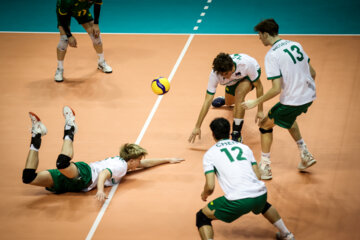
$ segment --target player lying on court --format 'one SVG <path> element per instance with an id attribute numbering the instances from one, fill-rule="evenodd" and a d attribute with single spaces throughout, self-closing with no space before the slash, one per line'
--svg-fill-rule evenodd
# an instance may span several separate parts
<path id="1" fill-rule="evenodd" d="M 316 72 L 310 63 L 310 59 L 300 44 L 296 42 L 282 39 L 278 36 L 279 27 L 274 19 L 266 19 L 255 26 L 255 31 L 259 32 L 259 37 L 264 46 L 272 46 L 265 57 L 265 68 L 268 80 L 272 80 L 272 88 L 267 91 L 264 95 L 254 100 L 249 100 L 241 104 L 244 109 L 250 109 L 280 94 L 280 102 L 271 108 L 267 116 L 260 122 L 261 142 L 261 146 L 262 152 L 259 166 L 262 179 L 272 179 L 272 174 L 270 164 L 270 152 L 273 136 L 273 127 L 277 125 L 288 130 L 293 139 L 297 144 L 300 151 L 301 160 L 298 166 L 299 171 L 303 171 L 316 163 L 316 161 L 308 149 L 301 135 L 299 127 L 296 121 L 296 117 L 306 112 L 316 98 L 316 93 L 315 80 Z"/>
<path id="2" fill-rule="evenodd" d="M 201 126 L 204 119 L 207 114 L 211 104 L 215 107 L 221 107 L 222 105 L 226 105 L 230 106 L 235 103 L 234 110 L 234 116 L 233 127 L 231 135 L 233 140 L 240 142 L 242 142 L 241 132 L 244 120 L 245 110 L 241 108 L 241 104 L 244 100 L 246 95 L 255 87 L 256 89 L 256 96 L 259 97 L 263 95 L 263 87 L 260 80 L 261 70 L 259 65 L 255 59 L 245 54 L 234 54 L 230 55 L 225 53 L 219 53 L 213 61 L 213 68 L 210 74 L 206 96 L 200 112 L 195 126 L 188 140 L 189 142 L 193 143 L 198 135 L 201 139 Z M 218 84 L 226 86 L 225 91 L 225 97 L 218 97 L 214 99 L 214 95 Z M 262 104 L 259 104 L 255 121 L 264 117 Z"/>
<path id="3" fill-rule="evenodd" d="M 99 25 L 99 19 L 102 2 L 102 0 L 57 0 L 56 12 L 57 14 L 58 27 L 60 34 L 60 39 L 57 48 L 57 56 L 58 64 L 55 76 L 55 82 L 63 82 L 63 76 L 64 68 L 63 64 L 68 45 L 73 48 L 77 48 L 77 42 L 70 30 L 71 17 L 74 17 L 77 21 L 86 31 L 89 35 L 93 43 L 93 46 L 98 56 L 98 69 L 99 69 L 106 73 L 111 73 L 112 69 L 106 62 L 104 58 L 102 39 L 101 40 Z M 94 19 L 90 12 L 90 7 L 94 4 Z"/>
<path id="4" fill-rule="evenodd" d="M 202 240 L 213 239 L 214 234 L 211 222 L 218 219 L 225 222 L 230 223 L 242 216 L 250 212 L 256 214 L 260 213 L 281 232 L 276 234 L 277 239 L 284 239 L 288 240 L 295 239 L 292 233 L 286 227 L 278 212 L 272 205 L 267 202 L 267 190 L 264 182 L 260 181 L 260 175 L 256 161 L 250 148 L 247 146 L 229 139 L 230 133 L 230 123 L 225 118 L 216 118 L 211 122 L 210 126 L 214 139 L 216 143 L 206 152 L 203 158 L 203 164 L 206 180 L 203 191 L 201 194 L 202 201 L 206 201 L 208 197 L 213 193 L 215 186 L 215 174 L 217 177 L 220 185 L 225 195 L 212 201 L 199 211 L 196 215 L 196 223 Z"/>
<path id="5" fill-rule="evenodd" d="M 25 168 L 23 171 L 22 179 L 24 183 L 43 187 L 52 192 L 56 193 L 89 191 L 97 187 L 96 199 L 103 202 L 106 198 L 104 187 L 116 185 L 129 171 L 151 167 L 165 163 L 178 163 L 184 160 L 180 158 L 143 159 L 147 153 L 145 149 L 136 144 L 125 144 L 121 147 L 119 156 L 107 158 L 106 159 L 88 164 L 84 162 L 75 162 L 71 161 L 73 157 L 73 146 L 74 136 L 77 130 L 77 126 L 75 122 L 75 112 L 69 107 L 65 106 L 63 112 L 65 119 L 65 125 L 62 149 L 56 163 L 57 169 L 53 169 L 42 171 L 36 173 L 39 161 L 38 153 L 41 143 L 41 137 L 46 135 L 47 131 L 46 127 L 34 113 L 29 113 L 32 123 L 32 135 L 30 148 L 26 162 Z"/>

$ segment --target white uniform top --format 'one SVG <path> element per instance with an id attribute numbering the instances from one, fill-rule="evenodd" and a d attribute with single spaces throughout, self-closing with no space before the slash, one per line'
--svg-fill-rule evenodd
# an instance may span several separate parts
<path id="1" fill-rule="evenodd" d="M 310 102 L 316 99 L 316 94 L 315 83 L 312 77 L 311 78 L 309 63 L 310 59 L 299 43 L 287 40 L 280 40 L 275 43 L 267 53 L 265 59 L 265 65 L 267 77 L 270 80 L 282 77 L 282 81 L 281 85 L 282 89 L 280 97 L 280 103 L 286 105 L 299 106 Z"/>
<path id="2" fill-rule="evenodd" d="M 213 70 L 211 72 L 209 78 L 207 92 L 210 94 L 215 94 L 216 90 L 218 84 L 222 85 L 231 86 L 243 79 L 246 78 L 252 82 L 254 82 L 259 79 L 259 74 L 260 66 L 257 61 L 253 58 L 245 54 L 234 54 L 230 55 L 233 60 L 235 67 L 235 72 L 231 75 L 230 79 L 226 79 L 219 74 Z"/>
<path id="3" fill-rule="evenodd" d="M 103 160 L 91 163 L 89 165 L 91 169 L 92 175 L 92 184 L 87 188 L 82 190 L 85 191 L 89 191 L 96 187 L 97 185 L 98 179 L 100 172 L 104 170 L 104 169 L 108 169 L 111 173 L 111 178 L 106 180 L 104 184 L 104 186 L 112 186 L 120 182 L 121 178 L 125 176 L 127 172 L 127 162 L 118 156 L 115 157 L 113 157 L 107 158 Z"/>
<path id="4" fill-rule="evenodd" d="M 264 183 L 265 182 L 259 181 L 251 166 L 257 163 L 251 150 L 248 146 L 232 140 L 220 140 L 206 152 L 203 158 L 203 165 L 205 174 L 214 171 L 216 174 L 220 185 L 225 194 L 225 198 L 229 200 L 235 200 L 247 198 L 252 198 L 260 196 L 268 192 Z"/>

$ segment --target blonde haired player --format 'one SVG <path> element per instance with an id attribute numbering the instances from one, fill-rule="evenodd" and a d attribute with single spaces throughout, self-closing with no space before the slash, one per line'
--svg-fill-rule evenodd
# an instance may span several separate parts
<path id="1" fill-rule="evenodd" d="M 273 138 L 272 131 L 275 125 L 288 129 L 289 133 L 296 142 L 300 151 L 301 160 L 298 166 L 299 171 L 303 171 L 317 162 L 308 150 L 301 134 L 295 118 L 301 114 L 306 112 L 316 98 L 315 80 L 316 72 L 310 63 L 310 59 L 300 44 L 293 41 L 281 39 L 278 35 L 279 26 L 274 19 L 266 19 L 255 26 L 255 31 L 259 32 L 259 38 L 265 46 L 272 46 L 265 56 L 265 66 L 268 80 L 272 80 L 272 88 L 262 96 L 254 100 L 249 100 L 241 104 L 243 108 L 250 109 L 280 94 L 280 102 L 273 106 L 269 112 L 267 117 L 260 122 L 261 142 L 262 151 L 261 156 L 261 160 L 259 165 L 262 179 L 272 179 L 272 174 L 270 164 L 270 150 Z"/>
<path id="2" fill-rule="evenodd" d="M 178 158 L 143 159 L 147 153 L 145 149 L 136 144 L 124 144 L 120 150 L 119 156 L 110 157 L 100 161 L 89 163 L 72 161 L 74 151 L 73 146 L 74 136 L 77 131 L 77 125 L 75 122 L 75 112 L 69 107 L 65 106 L 63 112 L 65 119 L 64 135 L 62 149 L 56 163 L 57 169 L 53 169 L 42 171 L 36 173 L 39 161 L 38 151 L 41 145 L 41 137 L 47 134 L 47 129 L 38 116 L 30 112 L 30 118 L 32 122 L 32 135 L 30 148 L 22 178 L 23 183 L 43 187 L 50 191 L 55 193 L 74 192 L 86 192 L 91 190 L 97 188 L 96 198 L 100 201 L 104 201 L 107 197 L 104 191 L 104 187 L 112 186 L 120 182 L 127 172 L 138 169 L 147 168 L 166 163 L 179 163 L 185 159 Z"/>
<path id="3" fill-rule="evenodd" d="M 290 240 L 294 240 L 294 236 L 286 227 L 276 209 L 267 202 L 267 190 L 264 182 L 260 181 L 260 176 L 256 162 L 251 149 L 247 146 L 238 142 L 228 139 L 230 134 L 230 125 L 227 119 L 221 118 L 217 118 L 212 121 L 210 126 L 214 139 L 216 143 L 206 152 L 203 158 L 203 166 L 206 180 L 201 196 L 202 200 L 206 201 L 208 197 L 213 193 L 215 186 L 215 174 L 224 193 L 224 196 L 219 197 L 209 203 L 196 214 L 196 223 L 202 240 L 213 239 L 213 230 L 211 222 L 218 219 L 225 222 L 230 223 L 242 216 L 250 212 L 257 214 L 261 213 L 267 220 L 277 228 L 280 232 L 276 234 L 277 239 Z"/>

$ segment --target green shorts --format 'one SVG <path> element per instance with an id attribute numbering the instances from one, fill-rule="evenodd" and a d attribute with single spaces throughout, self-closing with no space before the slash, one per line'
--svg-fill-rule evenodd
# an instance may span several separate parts
<path id="1" fill-rule="evenodd" d="M 92 180 L 91 168 L 90 167 L 87 163 L 83 162 L 75 162 L 76 167 L 77 167 L 79 172 L 79 176 L 77 177 L 78 178 L 70 179 L 65 176 L 57 169 L 52 169 L 48 170 L 52 177 L 54 183 L 53 187 L 49 188 L 46 188 L 46 190 L 56 193 L 75 192 L 79 192 L 82 190 L 86 188 L 91 184 Z"/>
<path id="2" fill-rule="evenodd" d="M 274 119 L 275 124 L 281 127 L 288 129 L 292 128 L 291 127 L 294 123 L 297 117 L 303 113 L 306 113 L 312 102 L 302 105 L 298 106 L 294 106 L 284 105 L 279 102 L 274 106 L 271 109 L 268 114 L 268 115 L 270 119 Z"/>
<path id="3" fill-rule="evenodd" d="M 253 81 L 252 82 L 248 76 L 240 80 L 235 84 L 231 86 L 226 86 L 225 89 L 225 93 L 229 94 L 233 96 L 235 96 L 235 91 L 237 87 L 242 81 L 247 80 L 251 83 L 252 87 L 251 91 L 252 89 L 253 91 L 254 85 L 253 87 L 253 82 L 257 81 L 260 78 L 261 74 L 261 70 L 260 68 L 256 71 L 258 71 L 258 78 Z"/>
<path id="4" fill-rule="evenodd" d="M 74 17 L 80 25 L 81 24 L 87 23 L 93 21 L 93 18 L 91 13 L 87 10 L 86 9 L 87 13 L 81 16 L 71 16 Z M 57 11 L 57 27 L 61 26 L 60 25 L 59 16 L 58 9 Z M 70 26 L 70 21 L 69 24 Z"/>
<path id="5" fill-rule="evenodd" d="M 248 198 L 232 201 L 228 200 L 223 196 L 216 199 L 209 203 L 208 206 L 210 210 L 215 210 L 214 214 L 216 218 L 222 221 L 229 223 L 235 220 L 241 216 L 250 212 L 251 210 L 255 214 L 261 213 L 264 207 L 267 200 L 267 193 L 255 198 Z"/>

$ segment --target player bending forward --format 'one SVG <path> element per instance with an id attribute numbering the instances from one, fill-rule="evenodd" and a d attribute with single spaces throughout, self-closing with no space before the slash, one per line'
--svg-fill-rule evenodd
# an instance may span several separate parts
<path id="1" fill-rule="evenodd" d="M 277 239 L 291 240 L 295 239 L 292 233 L 288 230 L 276 209 L 267 202 L 267 190 L 265 184 L 260 180 L 260 174 L 251 149 L 247 146 L 238 142 L 229 139 L 230 133 L 230 123 L 225 118 L 217 118 L 212 121 L 210 125 L 213 137 L 216 142 L 205 154 L 203 158 L 203 164 L 206 180 L 203 192 L 201 194 L 202 201 L 206 201 L 208 197 L 213 193 L 215 185 L 215 174 L 224 193 L 224 196 L 217 198 L 209 203 L 196 214 L 196 223 L 202 240 L 213 239 L 214 234 L 211 221 L 218 219 L 225 222 L 230 223 L 241 216 L 250 212 L 257 214 L 262 213 L 265 218 L 277 228 L 281 231 L 276 234 Z"/>
<path id="2" fill-rule="evenodd" d="M 43 187 L 52 192 L 56 193 L 89 191 L 97 187 L 96 198 L 100 201 L 104 201 L 107 197 L 104 191 L 104 187 L 108 186 L 112 186 L 120 182 L 127 172 L 140 168 L 147 168 L 166 163 L 177 163 L 185 160 L 178 158 L 148 159 L 143 159 L 147 152 L 145 149 L 136 144 L 125 144 L 121 147 L 119 156 L 107 158 L 103 160 L 88 164 L 84 162 L 75 162 L 71 161 L 73 157 L 73 145 L 74 135 L 77 131 L 77 126 L 75 122 L 75 112 L 69 107 L 65 106 L 63 112 L 65 119 L 65 125 L 62 149 L 56 163 L 57 169 L 53 169 L 42 171 L 36 173 L 39 161 L 38 153 L 41 143 L 41 137 L 46 135 L 47 131 L 46 127 L 34 113 L 29 113 L 32 123 L 32 135 L 30 148 L 26 162 L 25 168 L 23 171 L 22 179 L 24 183 L 33 185 Z"/>

